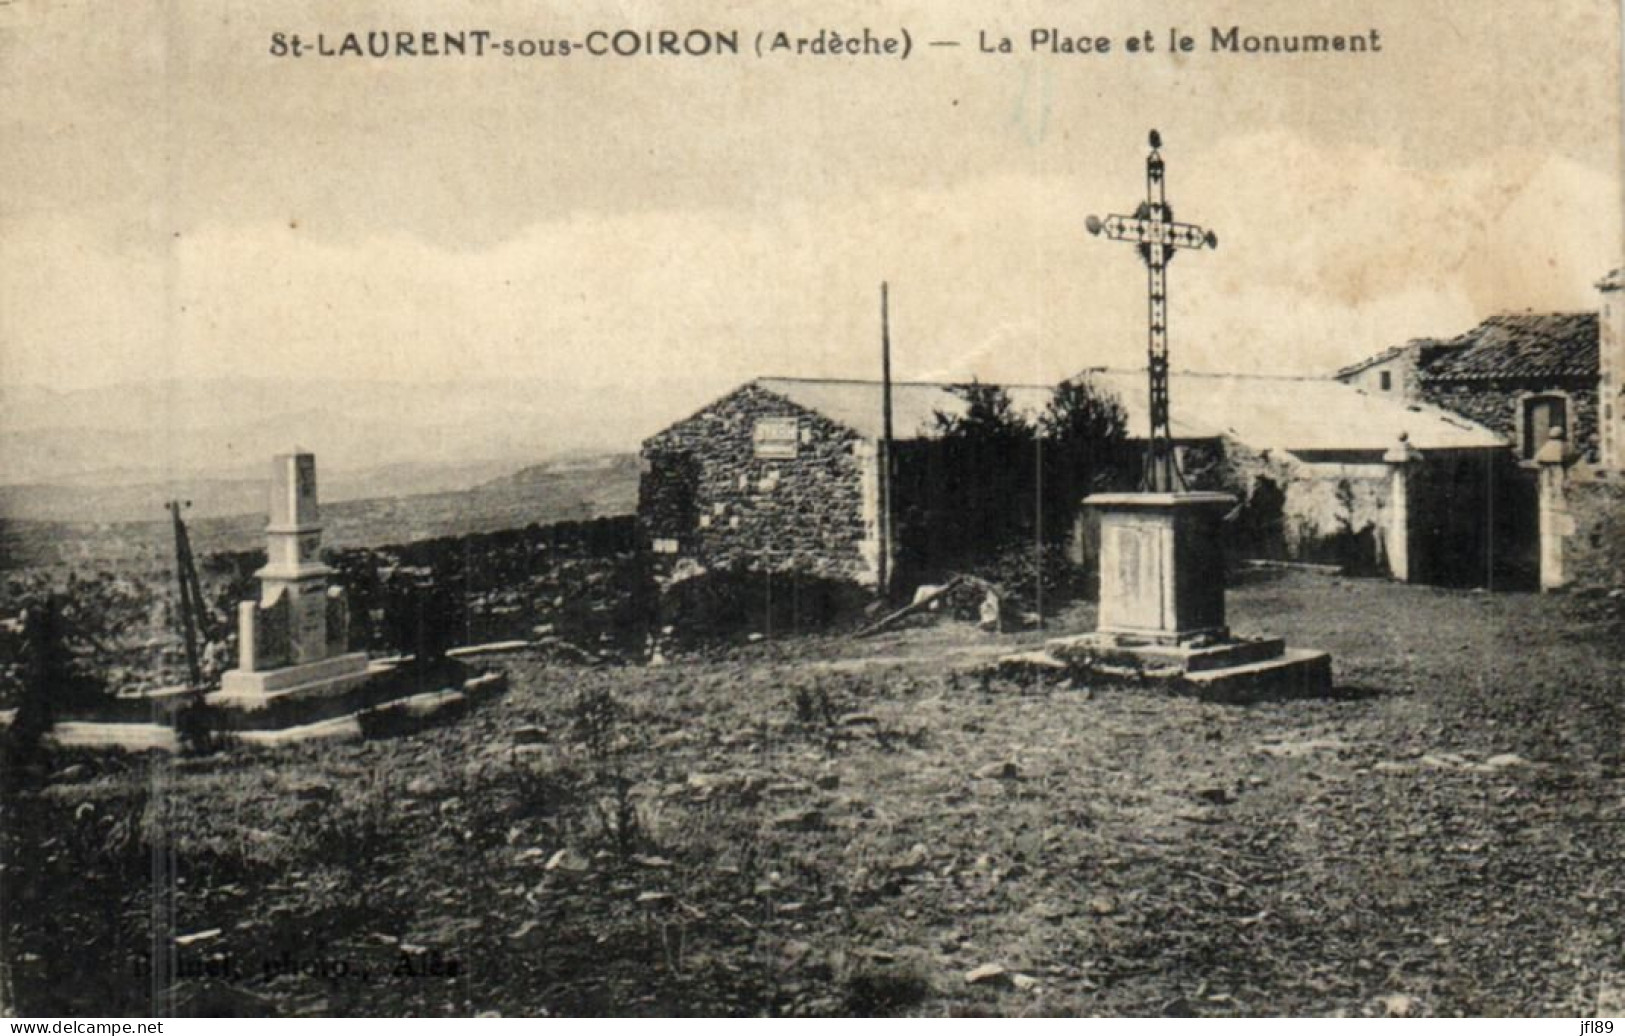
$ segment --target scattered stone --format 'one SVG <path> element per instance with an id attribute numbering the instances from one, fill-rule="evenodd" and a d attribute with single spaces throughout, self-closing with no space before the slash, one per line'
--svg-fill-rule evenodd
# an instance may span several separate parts
<path id="1" fill-rule="evenodd" d="M 979 628 L 986 631 L 1002 632 L 1002 603 L 1000 597 L 990 589 L 985 595 L 978 608 Z"/>
<path id="2" fill-rule="evenodd" d="M 896 954 L 890 951 L 874 948 L 869 948 L 862 951 L 863 955 L 873 962 L 880 964 L 888 964 L 895 963 L 898 959 Z"/>
<path id="3" fill-rule="evenodd" d="M 878 726 L 881 720 L 877 715 L 870 713 L 850 713 L 840 716 L 837 724 L 843 727 Z"/>
<path id="4" fill-rule="evenodd" d="M 219 927 L 188 934 L 176 936 L 174 941 L 177 946 L 184 947 L 211 940 L 218 937 L 223 933 Z"/>
<path id="5" fill-rule="evenodd" d="M 670 893 L 658 891 L 643 891 L 637 897 L 636 902 L 641 905 L 650 906 L 670 904 L 674 898 Z"/>
<path id="6" fill-rule="evenodd" d="M 810 808 L 785 811 L 772 818 L 771 825 L 775 828 L 786 830 L 800 830 L 807 831 L 820 829 L 824 824 L 824 817 L 820 810 Z"/>
<path id="7" fill-rule="evenodd" d="M 1404 994 L 1394 994 L 1378 998 L 1378 1003 L 1383 1009 L 1385 1016 L 1392 1018 L 1407 1018 L 1415 1015 L 1420 1005 L 1417 998 Z"/>
<path id="8" fill-rule="evenodd" d="M 1501 769 L 1531 765 L 1528 760 L 1514 753 L 1505 753 L 1492 756 L 1485 760 L 1484 765 L 1494 769 Z"/>
<path id="9" fill-rule="evenodd" d="M 1221 786 L 1210 786 L 1196 791 L 1195 796 L 1199 799 L 1214 805 L 1226 805 L 1235 801 L 1235 795 L 1228 789 Z"/>
<path id="10" fill-rule="evenodd" d="M 1619 974 L 1610 974 L 1604 976 L 1599 982 L 1594 1014 L 1604 1017 L 1617 1017 L 1625 1013 L 1625 984 Z"/>
<path id="11" fill-rule="evenodd" d="M 292 782 L 283 790 L 291 793 L 295 798 L 305 801 L 331 801 L 337 797 L 337 792 L 331 785 L 312 779 L 305 779 Z"/>
<path id="12" fill-rule="evenodd" d="M 904 854 L 889 864 L 889 869 L 893 874 L 904 876 L 918 873 L 927 867 L 929 860 L 929 852 L 922 843 L 916 843 Z"/>
<path id="13" fill-rule="evenodd" d="M 1020 973 L 1013 973 L 1010 979 L 1011 983 L 1016 989 L 1027 992 L 1033 991 L 1039 988 L 1040 984 L 1039 980 L 1035 977 Z"/>
<path id="14" fill-rule="evenodd" d="M 1014 761 L 1006 761 L 984 765 L 977 769 L 972 776 L 978 779 L 1020 779 L 1021 774 L 1019 766 Z"/>
<path id="15" fill-rule="evenodd" d="M 1385 760 L 1377 763 L 1372 767 L 1373 772 L 1395 775 L 1409 775 L 1416 772 L 1416 767 L 1412 764 L 1402 762 Z"/>
<path id="16" fill-rule="evenodd" d="M 815 786 L 822 790 L 833 790 L 839 787 L 841 780 L 840 775 L 835 773 L 826 773 L 818 776 L 815 780 Z"/>
<path id="17" fill-rule="evenodd" d="M 929 584 L 921 584 L 916 590 L 910 606 L 916 606 L 929 601 L 940 594 L 947 588 L 943 585 Z"/>
<path id="18" fill-rule="evenodd" d="M 1255 753 L 1288 758 L 1300 757 L 1319 751 L 1329 751 L 1340 752 L 1348 750 L 1351 746 L 1347 743 L 1338 739 L 1327 738 L 1297 741 L 1277 742 L 1256 745 L 1253 750 Z"/>
<path id="19" fill-rule="evenodd" d="M 546 727 L 536 726 L 526 726 L 515 729 L 510 740 L 516 745 L 529 745 L 542 743 L 549 739 L 549 732 Z"/>
<path id="20" fill-rule="evenodd" d="M 1091 898 L 1087 905 L 1090 913 L 1097 916 L 1109 916 L 1117 912 L 1117 905 L 1113 899 L 1103 896 Z"/>
<path id="21" fill-rule="evenodd" d="M 1440 769 L 1459 769 L 1471 765 L 1469 760 L 1460 754 L 1447 752 L 1423 754 L 1419 761 L 1421 765 Z"/>
<path id="22" fill-rule="evenodd" d="M 640 855 L 633 855 L 632 861 L 640 866 L 657 869 L 664 869 L 673 866 L 672 861 L 660 856 Z"/>
<path id="23" fill-rule="evenodd" d="M 1004 675 L 1016 675 L 1023 671 L 1050 672 L 1063 675 L 1071 670 L 1069 664 L 1043 649 L 1036 649 L 1030 651 L 1011 653 L 1000 657 L 995 664 L 995 670 Z"/>
<path id="24" fill-rule="evenodd" d="M 509 934 L 509 938 L 516 940 L 523 938 L 539 926 L 539 922 L 534 919 L 524 921 L 519 928 Z"/>
<path id="25" fill-rule="evenodd" d="M 51 776 L 50 781 L 58 783 L 63 783 L 76 781 L 86 776 L 89 772 L 89 768 L 83 764 L 73 764 L 62 769 Z"/>
<path id="26" fill-rule="evenodd" d="M 591 868 L 590 861 L 583 855 L 574 849 L 566 848 L 557 851 L 549 858 L 545 866 L 545 870 L 550 871 L 584 872 Z"/>
<path id="27" fill-rule="evenodd" d="M 964 978 L 966 983 L 970 985 L 979 985 L 1001 983 L 1007 981 L 1008 970 L 998 963 L 988 963 L 966 972 Z"/>
<path id="28" fill-rule="evenodd" d="M 406 795 L 417 797 L 427 797 L 436 793 L 439 789 L 439 785 L 431 778 L 424 776 L 418 776 L 409 781 L 405 787 Z"/>

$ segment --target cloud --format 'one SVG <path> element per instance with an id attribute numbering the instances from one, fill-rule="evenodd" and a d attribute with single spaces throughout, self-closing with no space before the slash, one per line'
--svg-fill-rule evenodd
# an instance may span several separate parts
<path id="1" fill-rule="evenodd" d="M 874 376 L 878 368 L 878 283 L 893 282 L 893 338 L 898 376 L 1049 382 L 1084 366 L 1143 363 L 1145 274 L 1132 249 L 1086 235 L 1083 214 L 1131 208 L 1140 185 L 1136 152 L 1066 174 L 1005 173 L 919 189 L 878 188 L 830 206 L 791 199 L 740 209 L 714 207 L 573 216 L 534 223 L 487 248 L 447 250 L 397 228 L 342 242 L 291 221 L 211 222 L 176 237 L 147 226 L 145 251 L 110 245 L 108 229 L 92 220 L 33 216 L 13 222 L 21 265 L 0 282 L 8 347 L 3 377 L 63 384 L 155 376 L 321 377 L 429 381 L 542 376 L 571 391 L 614 390 L 631 405 L 677 414 L 735 383 L 757 375 Z M 1234 137 L 1201 154 L 1169 154 L 1177 214 L 1217 228 L 1219 251 L 1181 256 L 1170 273 L 1176 367 L 1320 373 L 1414 335 L 1456 333 L 1498 308 L 1589 308 L 1592 282 L 1617 260 L 1616 181 L 1569 161 L 1509 150 L 1455 170 L 1416 169 L 1381 148 L 1316 148 L 1282 132 Z"/>

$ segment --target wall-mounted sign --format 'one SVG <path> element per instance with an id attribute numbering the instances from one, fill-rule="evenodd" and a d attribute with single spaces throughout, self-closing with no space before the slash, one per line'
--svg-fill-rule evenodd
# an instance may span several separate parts
<path id="1" fill-rule="evenodd" d="M 794 459 L 797 455 L 799 440 L 799 423 L 797 418 L 791 417 L 759 418 L 755 424 L 753 434 L 755 456 L 760 459 Z"/>

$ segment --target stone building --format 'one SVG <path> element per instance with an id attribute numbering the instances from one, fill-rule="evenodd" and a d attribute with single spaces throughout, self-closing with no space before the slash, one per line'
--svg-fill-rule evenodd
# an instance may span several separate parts
<path id="1" fill-rule="evenodd" d="M 1531 464 L 1555 427 L 1583 457 L 1596 461 L 1601 447 L 1598 405 L 1599 385 L 1599 321 L 1596 313 L 1499 314 L 1461 335 L 1449 340 L 1419 339 L 1385 351 L 1337 372 L 1336 379 L 1374 393 L 1390 393 L 1404 400 L 1426 402 L 1472 419 L 1503 437 L 1522 461 Z"/>
<path id="2" fill-rule="evenodd" d="M 1433 405 L 1472 419 L 1495 432 L 1511 449 L 1536 502 L 1538 584 L 1545 589 L 1625 586 L 1625 299 L 1620 298 L 1625 279 L 1617 269 L 1596 284 L 1601 296 L 1600 312 L 1501 314 L 1454 338 L 1413 340 L 1338 371 L 1336 379 L 1367 392 L 1390 395 L 1401 401 Z"/>
<path id="3" fill-rule="evenodd" d="M 1236 491 L 1247 503 L 1233 525 L 1238 546 L 1248 554 L 1393 569 L 1396 537 L 1405 538 L 1406 579 L 1476 584 L 1497 582 L 1496 571 L 1532 565 L 1534 520 L 1528 480 L 1515 484 L 1502 467 L 1510 458 L 1497 434 L 1432 406 L 1405 403 L 1328 379 L 1172 374 L 1173 434 L 1191 472 L 1203 485 Z M 764 378 L 747 383 L 643 442 L 639 518 L 652 552 L 670 564 L 686 557 L 707 566 L 735 564 L 774 570 L 795 569 L 875 587 L 879 579 L 881 544 L 879 456 L 883 405 L 879 382 Z M 917 445 L 936 436 L 936 413 L 959 414 L 966 403 L 944 383 L 900 383 L 893 386 L 894 431 L 900 461 L 921 455 Z M 1132 435 L 1148 428 L 1144 371 L 1096 369 L 1081 373 L 1124 404 Z M 1017 410 L 1036 415 L 1050 401 L 1050 386 L 1005 386 Z M 1403 473 L 1411 506 L 1394 511 L 1395 481 Z M 1388 457 L 1404 436 L 1407 459 L 1397 467 Z M 894 532 L 891 558 L 901 547 Z"/>
<path id="4" fill-rule="evenodd" d="M 881 563 L 879 448 L 882 436 L 882 403 L 880 382 L 763 378 L 745 384 L 643 442 L 638 516 L 651 551 L 668 559 L 690 558 L 709 566 L 739 565 L 768 570 L 797 570 L 872 587 L 878 585 Z M 931 439 L 937 412 L 961 413 L 966 403 L 941 384 L 893 383 L 894 437 L 899 444 Z M 1038 410 L 1048 400 L 1049 388 L 1017 386 L 1009 388 L 1019 407 Z"/>
<path id="5" fill-rule="evenodd" d="M 1240 556 L 1337 565 L 1355 571 L 1389 572 L 1407 580 L 1442 584 L 1500 586 L 1534 582 L 1536 528 L 1532 474 L 1517 469 L 1495 432 L 1442 409 L 1323 378 L 1187 373 L 1171 376 L 1175 436 L 1216 441 L 1219 461 L 1197 488 L 1218 488 L 1237 495 L 1244 504 L 1229 526 L 1231 549 Z M 1097 370 L 1088 375 L 1124 400 L 1131 413 L 1130 428 L 1146 428 L 1143 371 Z M 1395 482 L 1403 481 L 1408 502 L 1396 510 Z M 1406 459 L 1395 463 L 1396 446 Z"/>

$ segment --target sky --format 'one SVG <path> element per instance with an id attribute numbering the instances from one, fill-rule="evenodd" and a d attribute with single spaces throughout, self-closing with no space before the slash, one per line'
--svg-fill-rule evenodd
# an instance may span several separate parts
<path id="1" fill-rule="evenodd" d="M 1181 255 L 1171 269 L 1171 348 L 1177 369 L 1320 374 L 1414 336 L 1458 334 L 1494 311 L 1596 308 L 1593 283 L 1621 260 L 1619 14 L 1609 0 L 1560 0 L 1535 7 L 1468 0 L 1077 2 L 578 3 L 168 0 L 9 0 L 0 14 L 0 385 L 78 389 L 133 380 L 326 377 L 427 383 L 532 378 L 669 419 L 754 376 L 876 377 L 880 281 L 890 281 L 895 373 L 902 378 L 1052 382 L 1085 366 L 1143 363 L 1146 276 L 1132 249 L 1087 235 L 1085 216 L 1130 211 L 1143 195 L 1146 130 L 1161 130 L 1175 215 L 1215 230 L 1218 250 Z M 497 38 L 580 37 L 592 29 L 737 28 L 745 51 L 735 58 L 295 59 L 270 55 L 271 33 L 488 28 Z M 754 56 L 756 31 L 863 30 L 913 37 L 909 59 Z M 1275 34 L 1381 32 L 1383 50 L 1361 55 L 1228 55 L 1207 52 L 1209 25 Z M 1110 55 L 1054 55 L 1026 49 L 1033 27 L 1119 40 Z M 1196 53 L 1170 56 L 1163 38 L 1176 25 L 1198 39 Z M 1160 52 L 1128 55 L 1120 40 L 1153 29 Z M 1012 36 L 1015 54 L 981 54 L 978 33 Z"/>

